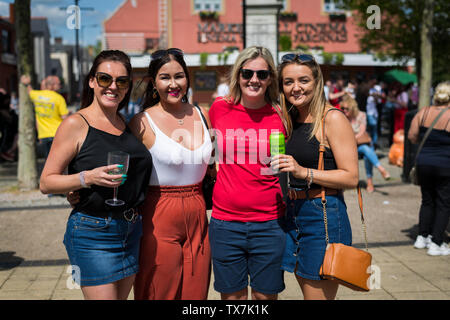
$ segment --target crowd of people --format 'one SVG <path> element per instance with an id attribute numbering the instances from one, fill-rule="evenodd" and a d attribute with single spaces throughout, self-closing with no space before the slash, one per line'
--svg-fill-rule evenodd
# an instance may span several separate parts
<path id="1" fill-rule="evenodd" d="M 39 139 L 48 144 L 48 155 L 39 181 L 42 193 L 66 194 L 73 208 L 68 219 L 64 241 L 70 262 L 80 269 L 78 282 L 86 299 L 126 299 L 133 287 L 136 300 L 207 300 L 211 273 L 214 272 L 214 287 L 223 300 L 276 299 L 285 288 L 283 271 L 294 273 L 305 299 L 335 299 L 339 284 L 335 281 L 322 279 L 319 272 L 325 254 L 326 240 L 352 245 L 352 232 L 342 191 L 358 186 L 358 156 L 364 157 L 368 192 L 373 192 L 373 166 L 386 181 L 391 175 L 381 164 L 375 152 L 380 131 L 380 118 L 390 110 L 394 117 L 404 117 L 403 109 L 414 108 L 415 100 L 403 90 L 394 86 L 388 90 L 374 78 L 365 83 L 324 80 L 320 66 L 312 55 L 300 53 L 285 54 L 277 69 L 270 51 L 262 47 L 252 46 L 240 52 L 227 78 L 223 78 L 209 110 L 192 104 L 189 74 L 182 50 L 174 48 L 153 52 L 145 79 L 145 89 L 133 88 L 130 58 L 120 50 L 102 51 L 96 58 L 84 82 L 81 108 L 72 115 L 56 94 L 58 83 L 54 77 L 46 80 L 44 90 L 28 90 L 36 108 L 47 109 L 38 98 L 54 99 L 52 114 L 58 123 L 54 132 L 38 121 Z M 438 158 L 429 155 L 439 145 L 450 146 L 448 111 L 435 128 L 435 134 L 428 141 L 427 157 L 420 158 L 422 202 L 416 248 L 428 246 L 431 255 L 450 255 L 443 237 L 449 218 L 449 153 L 439 153 Z M 448 108 L 449 95 L 448 89 L 437 88 L 433 106 L 415 116 L 409 138 L 416 143 L 439 109 Z M 215 178 L 211 218 L 208 224 L 202 185 L 205 174 Z M 122 164 L 107 164 L 107 153 L 122 150 L 130 155 L 128 171 L 124 174 L 115 174 Z M 286 154 L 270 155 L 270 137 L 271 133 L 282 133 L 286 143 Z M 105 204 L 116 188 L 125 205 L 114 207 Z M 283 192 L 281 180 L 274 172 L 287 174 L 287 193 Z M 323 168 L 318 167 L 319 152 L 323 153 Z M 324 208 L 328 213 L 326 231 L 323 213 Z M 130 97 L 133 104 L 131 115 L 123 109 L 130 109 Z M 22 78 L 21 82 L 28 87 L 30 79 Z"/>
<path id="2" fill-rule="evenodd" d="M 340 104 L 343 98 L 348 95 L 355 99 L 359 110 L 366 113 L 367 130 L 371 137 L 375 148 L 380 146 L 378 138 L 380 136 L 382 125 L 386 125 L 388 133 L 389 145 L 392 145 L 392 136 L 399 130 L 404 129 L 404 119 L 406 111 L 418 109 L 418 87 L 416 83 L 403 84 L 399 82 L 395 81 L 387 83 L 383 81 L 376 75 L 372 75 L 368 81 L 338 78 L 335 80 L 327 80 L 324 87 L 325 95 L 334 107 L 340 108 Z"/>

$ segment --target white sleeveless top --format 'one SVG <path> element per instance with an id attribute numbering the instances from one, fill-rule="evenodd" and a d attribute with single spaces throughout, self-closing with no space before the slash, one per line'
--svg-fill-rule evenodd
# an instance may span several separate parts
<path id="1" fill-rule="evenodd" d="M 204 140 L 201 146 L 193 150 L 186 148 L 168 136 L 159 129 L 153 121 L 148 113 L 144 111 L 149 123 L 155 134 L 155 141 L 153 145 L 149 150 L 152 156 L 153 164 L 149 185 L 174 186 L 179 186 L 196 184 L 202 181 L 211 155 L 212 147 L 211 139 L 207 128 L 202 120 L 202 116 L 197 108 L 194 108 L 199 114 L 201 121 L 194 121 L 194 136 L 202 133 L 199 128 L 203 128 L 203 134 Z M 187 130 L 181 128 L 175 130 L 173 134 L 174 138 L 189 134 Z"/>

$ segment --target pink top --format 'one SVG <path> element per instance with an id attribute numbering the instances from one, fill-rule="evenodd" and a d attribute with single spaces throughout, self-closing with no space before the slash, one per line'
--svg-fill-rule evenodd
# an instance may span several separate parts
<path id="1" fill-rule="evenodd" d="M 231 221 L 265 221 L 277 219 L 284 213 L 285 207 L 282 197 L 281 188 L 278 181 L 278 177 L 272 174 L 270 167 L 270 150 L 269 137 L 272 132 L 281 132 L 286 136 L 285 129 L 279 116 L 270 103 L 259 109 L 248 109 L 240 104 L 234 105 L 228 103 L 219 96 L 212 105 L 209 112 L 211 123 L 216 132 L 217 147 L 216 152 L 219 163 L 219 169 L 213 195 L 213 202 L 212 217 L 222 220 Z"/>

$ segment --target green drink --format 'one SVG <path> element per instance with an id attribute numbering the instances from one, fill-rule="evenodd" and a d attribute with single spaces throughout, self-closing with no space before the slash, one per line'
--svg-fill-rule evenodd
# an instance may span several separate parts
<path id="1" fill-rule="evenodd" d="M 284 134 L 280 132 L 278 132 L 270 134 L 269 138 L 270 146 L 270 150 L 271 156 L 274 156 L 280 154 L 285 154 L 285 138 Z"/>

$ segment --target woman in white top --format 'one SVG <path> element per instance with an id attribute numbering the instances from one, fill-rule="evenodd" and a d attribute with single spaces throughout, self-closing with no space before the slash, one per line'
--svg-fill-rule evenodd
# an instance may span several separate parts
<path id="1" fill-rule="evenodd" d="M 176 300 L 198 300 L 207 298 L 210 278 L 210 251 L 207 228 L 208 224 L 205 203 L 201 189 L 201 184 L 206 172 L 212 149 L 211 138 L 203 120 L 209 122 L 208 113 L 188 103 L 187 95 L 189 88 L 189 75 L 181 50 L 173 48 L 165 50 L 159 50 L 152 54 L 147 76 L 150 80 L 144 97 L 143 110 L 131 120 L 130 127 L 152 154 L 153 166 L 148 194 L 142 211 L 143 219 L 143 233 L 139 263 L 139 268 L 134 287 L 135 299 Z"/>

